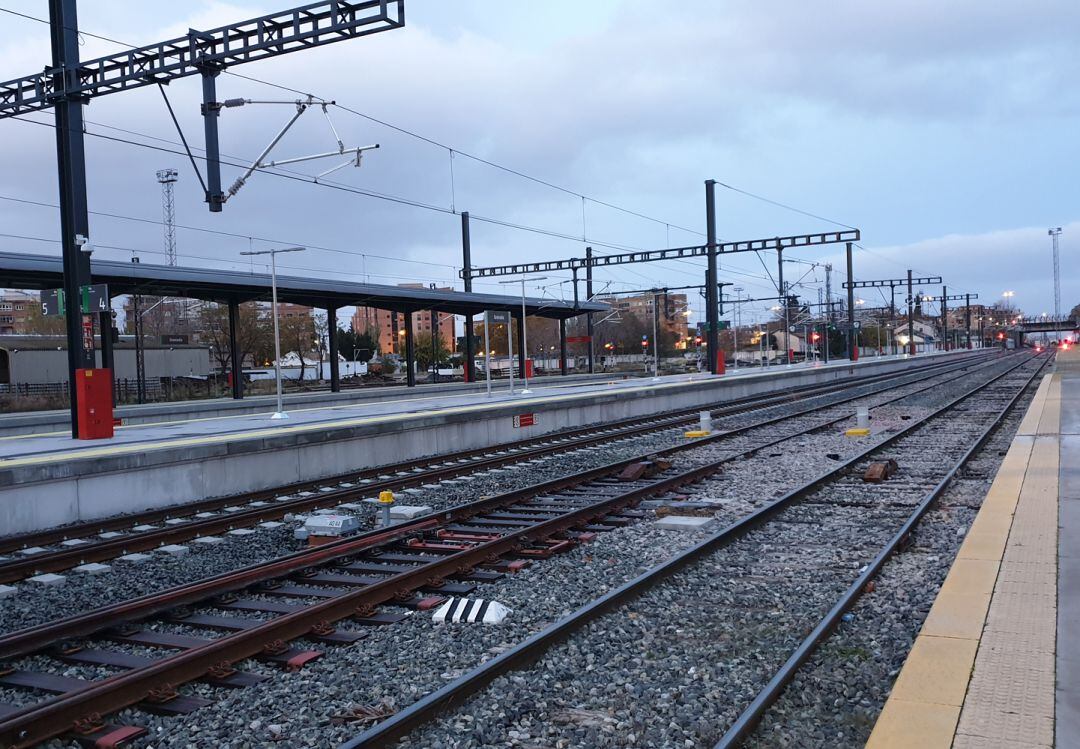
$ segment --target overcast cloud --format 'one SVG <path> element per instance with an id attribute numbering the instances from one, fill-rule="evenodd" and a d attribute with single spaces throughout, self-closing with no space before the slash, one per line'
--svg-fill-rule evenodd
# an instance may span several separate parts
<path id="1" fill-rule="evenodd" d="M 333 174 L 334 182 L 576 237 L 576 242 L 482 223 L 473 225 L 475 263 L 482 264 L 581 255 L 583 233 L 596 244 L 654 247 L 699 243 L 702 238 L 662 222 L 704 231 L 703 180 L 711 178 L 862 230 L 857 277 L 900 277 L 907 267 L 944 276 L 951 289 L 994 300 L 1007 288 L 1029 313 L 1048 312 L 1052 297 L 1049 226 L 1062 226 L 1063 308 L 1080 303 L 1080 284 L 1071 273 L 1080 236 L 1075 184 L 1078 54 L 1073 32 L 1080 24 L 1080 3 L 1053 0 L 997 3 L 923 0 L 730 2 L 686 0 L 675 6 L 639 1 L 407 0 L 407 28 L 237 68 L 236 72 L 313 93 L 435 140 L 662 220 L 653 223 L 589 203 L 567 195 L 457 156 L 442 149 L 340 110 L 332 114 L 346 144 L 381 143 L 360 168 Z M 177 211 L 179 224 L 331 248 L 289 258 L 293 274 L 449 283 L 460 263 L 458 216 L 258 174 L 219 215 L 207 213 L 194 173 L 182 156 L 89 137 L 90 206 L 95 211 L 159 220 L 158 168 L 179 168 Z M 278 9 L 276 2 L 105 3 L 82 1 L 80 24 L 84 30 L 140 45 Z M 52 129 L 6 119 L 0 123 L 0 195 L 54 203 L 56 194 Z M 156 88 L 96 99 L 86 111 L 90 131 L 175 149 L 172 144 L 105 128 L 121 128 L 168 141 L 178 140 Z M 723 189 L 719 193 L 720 235 L 734 240 L 833 229 L 837 226 Z M 48 27 L 0 13 L 0 79 L 41 70 L 49 58 Z M 289 107 L 247 107 L 222 114 L 222 150 L 236 157 L 254 158 L 289 114 Z M 137 250 L 148 263 L 161 260 L 161 226 L 93 216 L 95 243 Z M 178 233 L 181 263 L 234 268 L 250 241 L 183 229 Z M 695 264 L 674 263 L 604 271 L 613 288 L 702 282 Z M 0 200 L 0 233 L 56 239 L 56 211 Z M 334 145 L 324 119 L 310 111 L 275 153 L 279 158 L 327 150 Z M 168 89 L 190 140 L 202 144 L 198 80 L 184 79 Z M 769 295 L 769 280 L 757 257 L 724 259 L 726 275 L 754 295 Z M 276 98 L 291 94 L 225 75 L 219 81 L 219 97 Z M 56 253 L 56 244 L 0 237 L 0 249 Z M 40 17 L 48 12 L 42 0 L 1 0 L 1 6 Z M 115 51 L 118 47 L 87 37 L 84 58 Z M 834 249 L 797 254 L 844 266 Z M 102 257 L 131 257 L 131 251 L 102 249 Z M 305 166 L 311 175 L 333 164 Z M 226 185 L 238 170 L 225 168 Z"/>

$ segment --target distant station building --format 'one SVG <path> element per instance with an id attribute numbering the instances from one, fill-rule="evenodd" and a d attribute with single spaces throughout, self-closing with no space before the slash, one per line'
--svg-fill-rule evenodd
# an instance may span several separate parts
<path id="1" fill-rule="evenodd" d="M 351 325 L 353 332 L 360 333 L 370 330 L 377 334 L 379 354 L 403 353 L 405 328 L 404 314 L 370 307 L 357 307 L 353 315 Z M 457 348 L 454 315 L 429 311 L 412 312 L 413 329 L 416 334 L 431 333 L 433 326 L 433 317 L 438 313 L 437 333 L 445 348 L 452 352 Z M 421 284 L 412 283 L 397 285 L 402 288 L 415 289 L 428 289 L 432 287 Z M 433 290 L 444 292 L 453 292 L 453 287 L 438 287 Z"/>
<path id="2" fill-rule="evenodd" d="M 33 335 L 0 335 L 0 390 L 14 389 L 19 386 L 56 385 L 68 381 L 68 369 L 65 336 Z M 144 346 L 145 371 L 147 380 L 191 378 L 205 380 L 210 371 L 210 352 L 208 346 L 182 343 L 169 344 L 157 342 L 147 342 Z M 124 336 L 114 344 L 115 370 L 114 374 L 117 381 L 129 380 L 134 382 L 136 378 L 136 355 L 134 339 Z M 100 367 L 100 349 L 97 353 Z"/>
<path id="3" fill-rule="evenodd" d="M 666 294 L 661 293 L 659 297 L 660 314 L 658 324 L 661 331 L 673 337 L 676 342 L 676 348 L 684 349 L 689 335 L 689 326 L 686 312 L 689 310 L 687 295 L 682 293 Z M 650 329 L 654 312 L 654 294 L 648 293 L 628 296 L 597 296 L 596 301 L 606 303 L 619 312 L 632 315 L 641 321 L 647 322 Z"/>

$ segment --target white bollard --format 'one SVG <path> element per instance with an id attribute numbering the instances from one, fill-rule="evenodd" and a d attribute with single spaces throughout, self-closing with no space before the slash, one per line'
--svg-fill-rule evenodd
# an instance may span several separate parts
<path id="1" fill-rule="evenodd" d="M 856 417 L 857 427 L 862 429 L 869 428 L 869 423 L 870 419 L 869 414 L 869 409 L 866 407 L 858 407 Z"/>
<path id="2" fill-rule="evenodd" d="M 699 414 L 699 430 L 705 432 L 711 433 L 712 429 L 711 420 L 711 411 L 701 411 Z"/>

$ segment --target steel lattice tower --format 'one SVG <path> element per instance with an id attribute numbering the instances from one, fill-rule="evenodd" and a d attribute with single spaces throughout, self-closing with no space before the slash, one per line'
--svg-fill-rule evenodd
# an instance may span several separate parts
<path id="1" fill-rule="evenodd" d="M 162 187 L 162 199 L 163 221 L 165 251 L 167 259 L 167 265 L 172 266 L 177 265 L 176 247 L 175 224 L 174 185 L 179 177 L 176 169 L 165 169 L 157 171 L 157 178 Z"/>
<path id="2" fill-rule="evenodd" d="M 1054 299 L 1054 320 L 1061 320 L 1060 297 L 1060 273 L 1059 250 L 1059 237 L 1062 232 L 1061 227 L 1048 229 L 1048 234 L 1052 238 L 1053 256 Z"/>

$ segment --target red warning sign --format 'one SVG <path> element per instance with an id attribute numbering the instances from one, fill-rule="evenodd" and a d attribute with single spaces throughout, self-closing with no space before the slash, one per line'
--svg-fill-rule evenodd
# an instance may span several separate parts
<path id="1" fill-rule="evenodd" d="M 534 413 L 529 413 L 525 414 L 521 414 L 513 416 L 513 424 L 514 428 L 519 428 L 533 426 L 537 423 L 536 418 Z"/>

